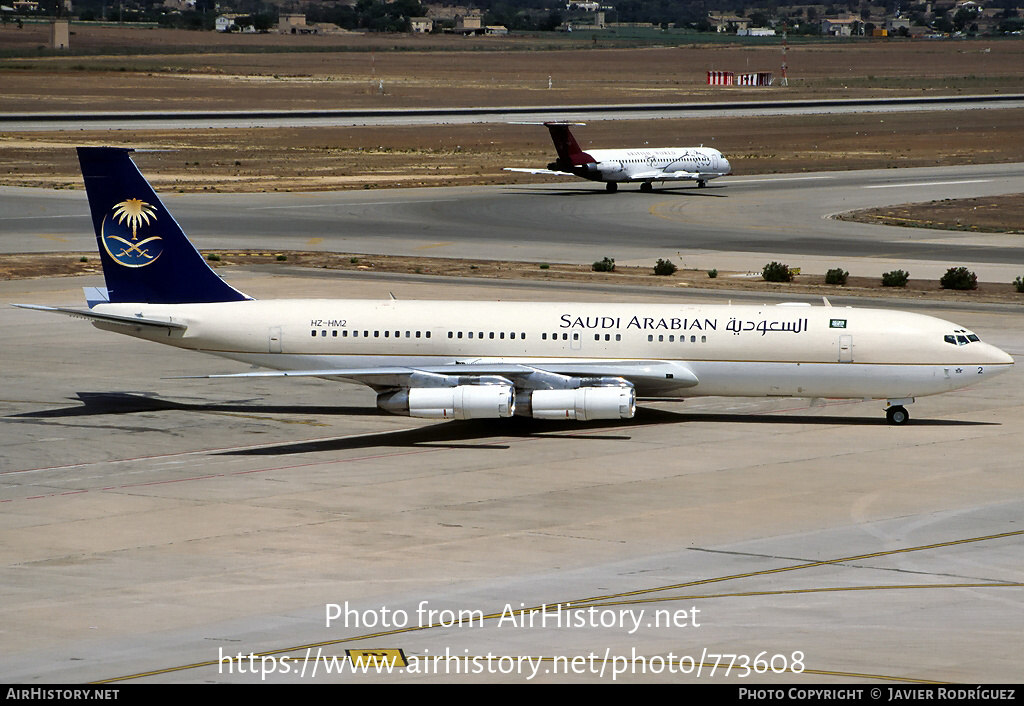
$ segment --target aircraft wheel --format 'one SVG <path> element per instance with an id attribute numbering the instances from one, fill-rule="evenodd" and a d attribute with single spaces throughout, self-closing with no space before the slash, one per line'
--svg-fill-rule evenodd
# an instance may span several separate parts
<path id="1" fill-rule="evenodd" d="M 886 411 L 886 417 L 888 422 L 893 425 L 903 425 L 907 423 L 909 419 L 909 415 L 906 409 L 902 406 L 890 406 Z"/>
<path id="2" fill-rule="evenodd" d="M 705 188 L 706 186 L 706 181 L 704 180 L 698 180 L 697 182 L 698 188 Z"/>
<path id="3" fill-rule="evenodd" d="M 648 192 L 648 193 L 653 191 L 653 186 L 651 182 L 642 182 L 639 189 L 643 192 Z"/>
<path id="4" fill-rule="evenodd" d="M 617 190 L 617 184 L 613 182 L 608 182 L 606 185 L 606 191 L 609 193 L 615 193 Z"/>

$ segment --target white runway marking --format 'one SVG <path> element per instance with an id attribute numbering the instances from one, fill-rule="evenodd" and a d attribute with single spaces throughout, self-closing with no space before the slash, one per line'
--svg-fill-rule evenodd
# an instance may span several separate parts
<path id="1" fill-rule="evenodd" d="M 865 186 L 861 188 L 870 189 L 897 188 L 925 186 L 952 185 L 979 183 L 987 183 L 992 180 L 987 179 L 978 179 L 974 180 L 947 181 L 943 182 L 927 182 L 902 184 L 876 185 Z"/>

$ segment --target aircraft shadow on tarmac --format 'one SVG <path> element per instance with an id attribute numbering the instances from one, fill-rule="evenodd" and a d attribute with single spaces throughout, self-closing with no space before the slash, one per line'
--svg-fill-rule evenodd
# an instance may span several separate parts
<path id="1" fill-rule="evenodd" d="M 512 194 L 530 194 L 534 195 L 567 197 L 571 196 L 582 197 L 589 197 L 600 196 L 609 198 L 616 197 L 628 197 L 629 193 L 641 196 L 673 195 L 703 197 L 728 198 L 728 193 L 712 193 L 722 189 L 722 187 L 708 187 L 701 189 L 690 186 L 680 186 L 656 188 L 650 192 L 643 192 L 636 188 L 630 188 L 628 184 L 614 194 L 608 193 L 604 187 L 599 188 L 549 189 L 533 187 L 506 189 L 505 193 Z"/>
<path id="2" fill-rule="evenodd" d="M 501 420 L 485 419 L 458 421 L 444 421 L 412 429 L 378 432 L 338 438 L 293 442 L 228 451 L 221 454 L 257 456 L 315 453 L 374 447 L 419 447 L 505 449 L 510 447 L 497 441 L 488 443 L 466 443 L 481 440 L 508 438 L 569 438 L 591 440 L 627 440 L 632 437 L 622 433 L 635 426 L 708 423 L 869 426 L 889 426 L 883 416 L 850 417 L 809 414 L 759 414 L 682 412 L 640 406 L 633 419 L 583 422 L 540 420 L 522 417 Z M 165 399 L 149 392 L 78 392 L 79 404 L 57 409 L 11 415 L 7 418 L 52 419 L 174 411 L 251 414 L 296 414 L 337 417 L 352 416 L 392 416 L 374 407 L 307 405 L 268 405 L 258 397 L 228 402 L 180 401 Z M 925 427 L 986 426 L 999 423 L 940 419 L 913 419 L 910 425 Z"/>
<path id="3" fill-rule="evenodd" d="M 10 418 L 58 418 L 105 415 L 114 415 L 179 410 L 194 412 L 233 412 L 251 414 L 258 412 L 269 414 L 353 415 L 370 416 L 389 416 L 387 412 L 376 408 L 359 407 L 300 405 L 268 405 L 260 398 L 250 398 L 229 402 L 186 402 L 161 398 L 156 393 L 142 392 L 77 392 L 77 396 L 80 403 L 57 409 L 11 415 Z"/>

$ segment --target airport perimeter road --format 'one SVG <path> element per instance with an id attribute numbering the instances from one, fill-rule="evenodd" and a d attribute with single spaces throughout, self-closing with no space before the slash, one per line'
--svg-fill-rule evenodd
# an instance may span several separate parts
<path id="1" fill-rule="evenodd" d="M 933 168 L 898 169 L 721 178 L 702 190 L 691 184 L 658 188 L 648 195 L 629 185 L 616 194 L 605 194 L 603 185 L 579 181 L 542 185 L 237 195 L 161 195 L 177 219 L 201 248 L 287 249 L 585 263 L 609 256 L 620 262 L 650 262 L 666 256 L 688 268 L 756 271 L 773 258 L 814 273 L 840 266 L 854 274 L 874 275 L 900 267 L 922 277 L 939 275 L 952 265 L 972 266 L 984 278 L 1011 282 L 1024 259 L 1020 236 L 962 233 L 850 223 L 829 219 L 828 215 L 864 207 L 1024 191 L 1024 163 Z M 95 246 L 84 193 L 0 187 L 0 252 L 91 251 Z M 135 158 L 145 173 L 145 154 Z"/>
<path id="2" fill-rule="evenodd" d="M 917 400 L 909 426 L 888 426 L 880 402 L 726 399 L 644 404 L 632 422 L 567 424 L 512 420 L 437 423 L 379 414 L 366 388 L 315 380 L 197 380 L 172 377 L 242 370 L 241 365 L 102 332 L 83 321 L 0 305 L 0 357 L 6 369 L 0 411 L 0 669 L 4 682 L 34 685 L 104 680 L 154 682 L 338 682 L 534 681 L 777 684 L 864 683 L 869 689 L 917 679 L 978 684 L 1021 682 L 1020 637 L 1024 630 L 1024 477 L 1020 472 L 1020 440 L 1024 434 L 1024 368 L 960 392 Z M 256 297 L 309 296 L 558 300 L 564 293 L 491 283 L 413 284 L 388 278 L 284 277 L 233 271 L 231 283 Z M 956 321 L 1022 360 L 1024 321 L 1012 306 L 942 308 L 924 311 Z M 75 303 L 94 277 L 0 282 L 0 302 Z M 387 676 L 326 672 L 346 649 L 402 649 L 412 668 Z M 680 298 L 680 292 L 633 294 L 591 291 L 595 301 Z M 549 613 L 523 617 L 510 611 L 546 605 Z M 791 672 L 742 676 L 766 665 Z"/>

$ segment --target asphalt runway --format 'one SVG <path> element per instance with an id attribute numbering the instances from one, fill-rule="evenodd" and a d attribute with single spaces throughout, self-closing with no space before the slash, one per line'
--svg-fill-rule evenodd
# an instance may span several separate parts
<path id="1" fill-rule="evenodd" d="M 357 126 L 397 126 L 451 124 L 476 124 L 562 120 L 655 120 L 668 118 L 702 120 L 732 117 L 859 113 L 919 112 L 974 109 L 1015 109 L 1024 106 L 1024 96 L 1017 94 L 1002 95 L 929 96 L 891 98 L 776 101 L 730 101 L 718 103 L 676 103 L 521 107 L 494 107 L 437 109 L 423 108 L 363 110 L 229 111 L 150 111 L 70 113 L 9 113 L 0 115 L 0 126 L 8 132 L 63 131 L 84 129 L 121 130 L 181 130 L 197 128 L 291 128 Z"/>
<path id="2" fill-rule="evenodd" d="M 1019 235 L 960 233 L 910 228 L 893 228 L 832 220 L 830 215 L 864 207 L 1024 192 L 1024 163 L 720 178 L 702 190 L 691 184 L 656 187 L 650 195 L 628 185 L 616 194 L 605 194 L 603 185 L 576 180 L 559 184 L 301 193 L 192 195 L 160 194 L 171 211 L 200 248 L 298 250 L 583 263 L 610 257 L 623 264 L 649 264 L 666 257 L 685 268 L 760 271 L 765 263 L 775 259 L 814 274 L 839 266 L 856 275 L 878 276 L 883 272 L 902 267 L 916 277 L 938 278 L 950 266 L 969 266 L 984 280 L 1009 282 L 1021 274 L 1024 246 Z M 0 252 L 90 251 L 95 247 L 84 193 L 0 187 Z M 146 173 L 146 154 L 138 154 L 135 160 Z"/>
<path id="3" fill-rule="evenodd" d="M 5 368 L 0 414 L 0 681 L 32 685 L 91 681 L 124 682 L 344 683 L 511 682 L 810 684 L 857 682 L 882 687 L 908 681 L 981 683 L 1021 681 L 1020 636 L 1024 630 L 1024 477 L 1020 472 L 1020 440 L 1024 432 L 1024 368 L 956 393 L 917 400 L 909 426 L 888 426 L 880 402 L 712 399 L 642 405 L 636 419 L 619 423 L 548 424 L 519 419 L 440 423 L 379 414 L 364 387 L 313 380 L 181 380 L 173 376 L 238 371 L 241 365 L 101 332 L 83 321 L 12 308 L 7 303 L 76 304 L 95 277 L 0 282 L 0 356 Z M 561 290 L 468 281 L 440 284 L 366 276 L 280 276 L 233 268 L 230 282 L 256 297 L 331 296 L 552 300 L 581 298 Z M 1024 319 L 1012 305 L 935 306 L 919 310 L 957 321 L 1018 358 L 1024 353 Z M 410 667 L 391 674 L 357 673 L 329 661 L 351 649 L 403 651 Z M 614 301 L 706 295 L 591 289 L 587 300 Z M 516 615 L 514 610 L 544 606 L 551 612 Z"/>

